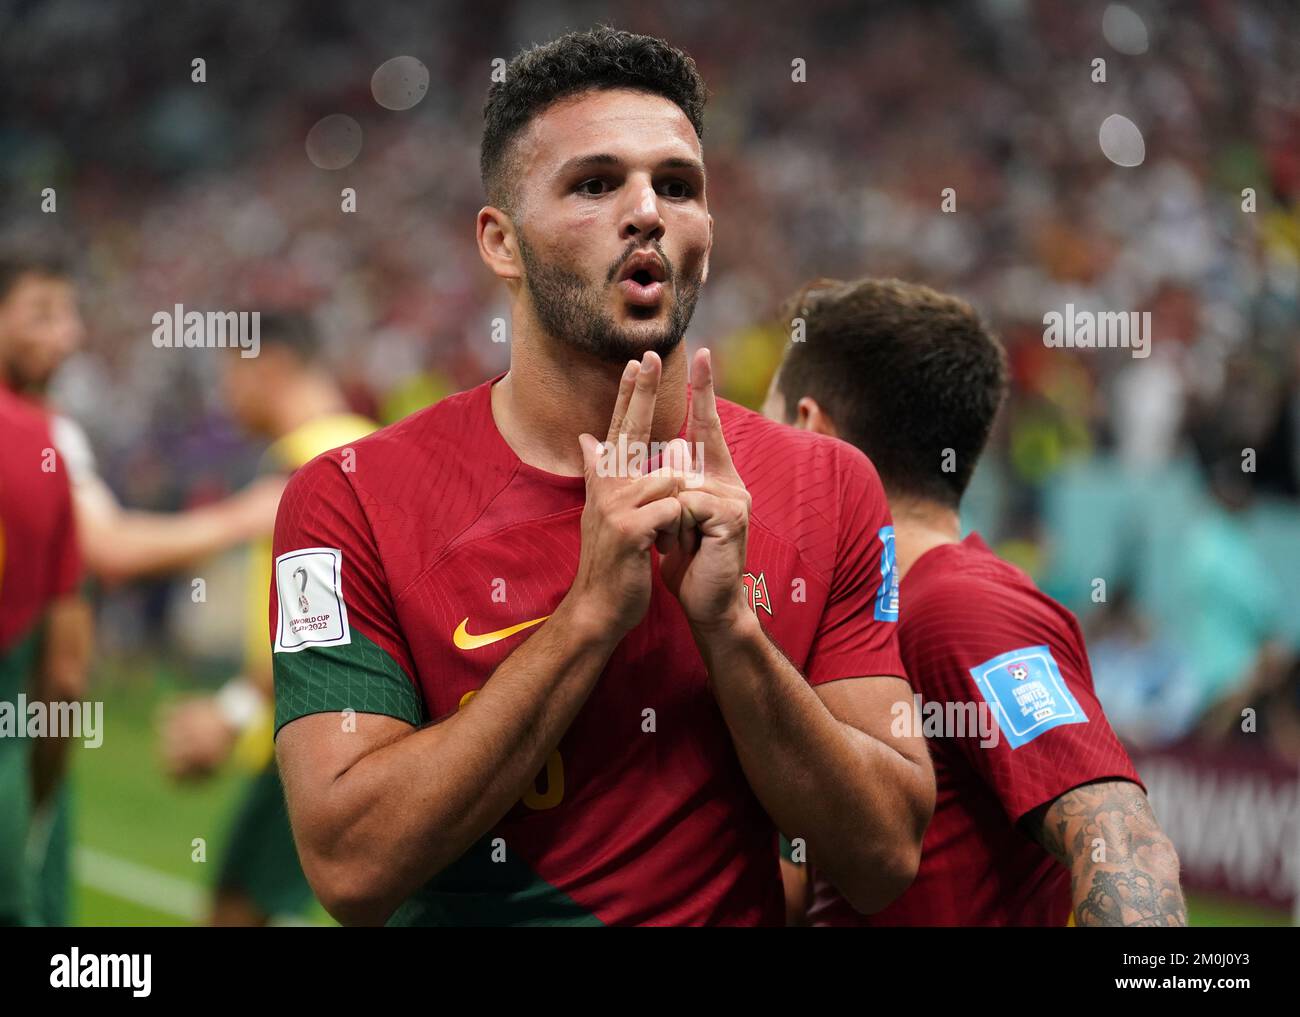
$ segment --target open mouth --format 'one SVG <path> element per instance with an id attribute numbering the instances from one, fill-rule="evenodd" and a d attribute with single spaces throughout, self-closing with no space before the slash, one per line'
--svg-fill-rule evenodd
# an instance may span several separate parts
<path id="1" fill-rule="evenodd" d="M 648 253 L 640 253 L 630 258 L 620 274 L 618 286 L 626 301 L 633 306 L 647 308 L 656 306 L 662 300 L 667 273 L 665 265 L 658 256 Z"/>

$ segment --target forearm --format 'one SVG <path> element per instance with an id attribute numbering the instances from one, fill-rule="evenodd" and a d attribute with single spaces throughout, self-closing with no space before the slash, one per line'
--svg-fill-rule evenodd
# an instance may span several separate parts
<path id="1" fill-rule="evenodd" d="M 1106 781 L 1078 787 L 1056 799 L 1046 810 L 1037 828 L 1038 840 L 1070 870 L 1074 917 L 1078 926 L 1186 926 L 1186 909 L 1179 883 L 1179 863 L 1175 849 L 1154 818 L 1144 793 L 1137 785 L 1124 781 Z"/>
<path id="2" fill-rule="evenodd" d="M 111 518 L 97 517 L 82 526 L 82 543 L 85 560 L 91 571 L 106 582 L 121 582 L 140 576 L 176 570 L 200 561 L 237 543 L 241 535 L 230 512 L 220 505 L 191 510 L 176 515 L 118 510 Z"/>
<path id="3" fill-rule="evenodd" d="M 1099 822 L 1084 827 L 1076 838 L 1076 848 L 1071 867 L 1072 901 L 1076 924 L 1080 926 L 1183 926 L 1187 924 L 1186 908 L 1179 883 L 1179 862 L 1171 841 L 1153 824 L 1140 823 L 1136 828 L 1122 833 L 1115 827 L 1107 829 Z"/>
<path id="4" fill-rule="evenodd" d="M 89 605 L 74 595 L 59 599 L 49 610 L 40 661 L 32 691 L 36 699 L 53 707 L 61 703 L 79 702 L 85 696 L 88 665 L 91 650 L 93 623 Z M 58 785 L 66 769 L 69 741 L 51 729 L 34 743 L 32 762 L 32 787 L 35 803 L 39 808 Z"/>
<path id="5" fill-rule="evenodd" d="M 929 812 L 926 784 L 930 779 L 927 761 L 910 760 L 895 748 L 836 718 L 750 614 L 734 636 L 696 637 L 710 674 L 710 683 L 751 786 L 776 824 L 790 835 L 803 837 L 816 864 L 858 911 L 878 910 L 899 894 L 911 880 Z"/>
<path id="6" fill-rule="evenodd" d="M 342 920 L 371 923 L 385 920 L 401 901 L 458 858 L 498 823 L 529 788 L 599 678 L 617 641 L 583 622 L 574 609 L 562 604 L 550 620 L 503 662 L 468 704 L 444 720 L 408 733 L 362 757 L 334 778 L 309 838 L 321 865 L 359 888 L 356 900 L 341 904 Z"/>
<path id="7" fill-rule="evenodd" d="M 1076 924 L 1080 926 L 1187 926 L 1186 908 L 1179 884 L 1178 862 L 1171 844 L 1162 836 L 1149 845 L 1145 858 L 1128 860 L 1120 865 L 1095 864 L 1085 857 L 1072 872 L 1072 901 Z"/>

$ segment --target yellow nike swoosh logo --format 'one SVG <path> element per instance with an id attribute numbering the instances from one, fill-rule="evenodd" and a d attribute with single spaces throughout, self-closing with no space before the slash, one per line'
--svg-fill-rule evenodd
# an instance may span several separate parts
<path id="1" fill-rule="evenodd" d="M 483 647 L 509 637 L 517 633 L 546 621 L 550 615 L 519 623 L 512 626 L 491 632 L 479 634 L 470 634 L 467 630 L 468 618 L 463 619 L 453 634 L 453 642 L 456 647 L 463 650 L 471 650 Z"/>

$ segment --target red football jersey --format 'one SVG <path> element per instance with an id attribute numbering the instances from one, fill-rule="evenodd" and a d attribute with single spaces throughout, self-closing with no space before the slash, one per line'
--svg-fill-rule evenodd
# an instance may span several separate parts
<path id="1" fill-rule="evenodd" d="M 911 887 L 885 910 L 867 918 L 854 912 L 825 880 L 814 877 L 813 922 L 826 925 L 1066 925 L 1071 910 L 1070 873 L 1016 824 L 1025 814 L 1083 783 L 1103 779 L 1140 780 L 1096 699 L 1082 633 L 1073 614 L 1037 589 L 1026 573 L 996 557 L 975 533 L 962 542 L 935 547 L 918 559 L 901 583 L 900 645 L 911 684 L 922 705 L 907 715 L 928 738 L 937 780 L 936 810 L 924 840 L 919 873 Z M 960 712 L 947 709 L 949 704 L 970 705 Z"/>
<path id="2" fill-rule="evenodd" d="M 276 527 L 270 622 L 275 664 L 277 729 L 306 714 L 354 708 L 419 723 L 453 713 L 563 600 L 577 571 L 584 479 L 552 475 L 521 462 L 495 428 L 489 381 L 308 464 L 294 476 L 282 500 Z M 681 608 L 657 575 L 647 616 L 617 647 L 599 681 L 532 788 L 496 828 L 398 910 L 392 923 L 782 924 L 783 908 L 776 830 L 747 783 Z M 768 633 L 813 685 L 846 677 L 903 674 L 894 623 L 897 585 L 881 532 L 889 528 L 888 510 L 876 472 L 862 454 L 843 443 L 777 425 L 722 400 L 718 408 L 732 457 L 753 499 L 745 586 Z"/>
<path id="3" fill-rule="evenodd" d="M 0 387 L 0 511 L 0 658 L 33 633 L 51 601 L 74 591 L 81 573 L 67 471 L 55 452 L 46 414 Z"/>
<path id="4" fill-rule="evenodd" d="M 27 722 L 18 697 L 32 694 L 32 679 L 40 658 L 42 623 L 53 601 L 74 591 L 79 578 L 79 561 L 67 472 L 55 453 L 46 414 L 0 388 L 0 700 L 21 725 Z M 0 876 L 0 925 L 27 922 L 31 905 L 28 865 L 24 852 L 31 810 L 31 740 L 0 736 Z"/>

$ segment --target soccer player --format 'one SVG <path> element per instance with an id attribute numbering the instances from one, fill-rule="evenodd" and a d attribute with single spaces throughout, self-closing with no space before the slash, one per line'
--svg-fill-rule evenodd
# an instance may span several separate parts
<path id="1" fill-rule="evenodd" d="M 209 921 L 216 925 L 263 925 L 273 918 L 303 914 L 313 899 L 295 850 L 273 749 L 271 656 L 266 637 L 266 595 L 271 582 L 272 542 L 269 535 L 254 544 L 247 594 L 245 671 L 217 694 L 192 698 L 171 709 L 163 724 L 162 747 L 165 764 L 177 778 L 209 775 L 233 754 L 251 775 L 231 826 Z M 345 457 L 348 443 L 376 429 L 374 422 L 349 412 L 341 389 L 327 369 L 311 323 L 302 313 L 262 313 L 260 356 L 228 359 L 223 379 L 226 404 L 245 430 L 272 441 L 263 461 L 264 473 L 283 479 L 323 451 L 341 447 Z"/>
<path id="2" fill-rule="evenodd" d="M 70 479 L 80 554 L 90 576 L 107 584 L 181 568 L 270 532 L 284 479 L 269 477 L 217 504 L 176 514 L 124 509 L 98 473 L 90 441 L 77 421 L 51 407 L 47 393 L 59 368 L 83 343 L 86 331 L 77 304 L 75 285 L 64 261 L 42 254 L 6 252 L 0 255 L 0 386 L 47 410 L 53 442 Z M 70 792 L 65 784 L 51 792 L 35 825 L 44 830 L 43 847 L 30 852 L 40 870 L 37 906 L 42 924 L 66 925 L 69 921 L 71 820 Z M 91 641 L 92 616 L 85 612 L 83 643 Z"/>
<path id="3" fill-rule="evenodd" d="M 216 504 L 178 513 L 148 512 L 123 508 L 105 482 L 98 475 L 91 445 L 79 423 L 51 407 L 51 426 L 60 455 L 66 460 L 71 477 L 81 552 L 88 571 L 102 582 L 118 582 L 181 568 L 270 532 L 283 482 L 271 478 Z M 86 332 L 77 304 L 75 285 L 65 264 L 59 258 L 24 254 L 0 254 L 0 386 L 47 406 L 49 388 L 60 366 L 82 346 Z"/>
<path id="4" fill-rule="evenodd" d="M 901 580 L 900 645 L 915 692 L 893 708 L 901 728 L 928 729 L 939 791 L 916 882 L 889 907 L 867 918 L 854 913 L 824 878 L 815 878 L 810 917 L 815 924 L 930 925 L 1065 925 L 1072 912 L 1078 925 L 1185 925 L 1175 850 L 1157 824 L 1137 775 L 1096 699 L 1082 634 L 1072 613 L 1037 590 L 1026 574 L 994 556 L 977 533 L 961 538 L 959 504 L 1006 391 L 1004 351 L 966 303 L 916 284 L 868 279 L 809 285 L 789 303 L 784 319 L 803 318 L 804 340 L 791 343 L 764 405 L 767 416 L 850 442 L 867 454 L 880 472 L 896 529 L 890 554 Z"/>
<path id="5" fill-rule="evenodd" d="M 82 698 L 88 653 L 86 608 L 77 591 L 80 567 L 67 472 L 55 453 L 45 414 L 0 389 L 0 570 L 0 925 L 42 924 L 38 886 L 26 860 L 36 810 L 46 806 L 57 786 L 66 758 L 66 739 L 50 731 L 38 738 L 16 737 L 16 726 L 29 723 L 18 696 L 27 695 L 31 702 L 75 702 Z"/>
<path id="6" fill-rule="evenodd" d="M 352 471 L 336 452 L 315 459 L 291 479 L 277 516 L 271 617 L 278 753 L 299 852 L 317 895 L 343 923 L 622 924 L 784 924 L 777 828 L 797 835 L 853 907 L 881 908 L 911 881 L 934 789 L 923 737 L 890 732 L 889 704 L 909 691 L 898 656 L 892 579 L 883 556 L 890 518 L 869 460 L 845 444 L 787 429 L 715 397 L 708 351 L 689 356 L 681 341 L 707 273 L 712 236 L 700 142 L 705 88 L 691 59 L 659 40 L 603 28 L 569 35 L 517 56 L 488 94 L 480 165 L 489 202 L 477 215 L 479 255 L 508 288 L 512 318 L 510 371 L 357 442 Z"/>

